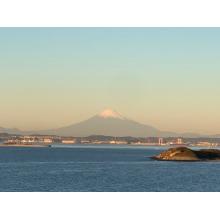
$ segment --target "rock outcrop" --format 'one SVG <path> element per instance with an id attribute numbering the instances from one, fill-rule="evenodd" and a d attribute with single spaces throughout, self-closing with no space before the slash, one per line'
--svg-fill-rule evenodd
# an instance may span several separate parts
<path id="1" fill-rule="evenodd" d="M 216 160 L 220 160 L 220 150 L 215 149 L 211 149 L 193 150 L 186 147 L 177 147 L 175 148 L 171 148 L 163 152 L 156 156 L 152 157 L 152 159 L 166 161 L 205 161 Z"/>

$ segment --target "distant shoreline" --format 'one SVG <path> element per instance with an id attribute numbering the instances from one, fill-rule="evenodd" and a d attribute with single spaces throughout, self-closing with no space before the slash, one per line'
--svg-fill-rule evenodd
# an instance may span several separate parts
<path id="1" fill-rule="evenodd" d="M 0 148 L 14 147 L 31 148 L 49 148 L 53 147 L 55 148 L 60 146 L 65 147 L 74 146 L 78 147 L 76 146 L 111 146 L 115 147 L 120 146 L 135 147 L 150 148 L 154 147 L 163 149 L 166 148 L 184 147 L 186 146 L 180 145 L 172 145 L 174 146 L 166 145 L 153 145 L 135 144 L 93 144 L 95 143 L 89 144 L 53 144 L 45 145 L 35 144 L 31 145 L 19 144 L 6 144 L 0 143 Z M 194 148 L 195 147 L 204 148 L 206 147 L 207 149 L 207 146 L 195 146 L 191 145 L 193 146 L 188 146 L 190 149 L 190 147 Z"/>
<path id="2" fill-rule="evenodd" d="M 12 145 L 14 144 L 9 145 L 5 144 L 0 144 L 0 147 L 50 147 L 47 145 L 26 145 L 16 144 Z"/>
<path id="3" fill-rule="evenodd" d="M 96 144 L 92 143 L 94 144 L 62 144 L 46 145 L 36 145 L 38 144 L 33 145 L 29 145 L 15 144 L 0 144 L 0 147 L 46 147 L 44 148 L 54 147 L 52 146 L 56 147 L 60 145 L 63 146 L 91 146 L 89 145 L 94 146 L 103 146 L 101 145 L 110 146 L 114 146 L 116 147 L 121 145 L 119 144 Z M 136 144 L 121 144 L 124 146 L 142 147 L 158 147 L 165 148 L 169 146 L 165 145 L 152 145 Z"/>

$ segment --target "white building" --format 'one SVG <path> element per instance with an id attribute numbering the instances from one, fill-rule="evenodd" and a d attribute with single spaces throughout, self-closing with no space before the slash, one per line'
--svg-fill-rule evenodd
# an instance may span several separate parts
<path id="1" fill-rule="evenodd" d="M 73 140 L 70 139 L 68 140 L 62 140 L 62 143 L 65 144 L 74 144 L 76 142 L 75 139 L 71 139 Z"/>
<path id="2" fill-rule="evenodd" d="M 45 143 L 52 143 L 54 141 L 50 138 L 44 138 L 43 141 Z"/>

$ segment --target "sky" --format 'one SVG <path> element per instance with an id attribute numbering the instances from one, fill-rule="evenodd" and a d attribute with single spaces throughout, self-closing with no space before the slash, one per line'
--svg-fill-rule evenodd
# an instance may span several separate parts
<path id="1" fill-rule="evenodd" d="M 17 128 L 25 130 L 33 130 L 62 127 L 84 120 L 102 111 L 107 108 L 111 108 L 119 112 L 124 116 L 142 123 L 154 126 L 161 130 L 181 132 L 197 132 L 209 134 L 220 133 L 220 28 L 0 28 L 0 127 Z"/>

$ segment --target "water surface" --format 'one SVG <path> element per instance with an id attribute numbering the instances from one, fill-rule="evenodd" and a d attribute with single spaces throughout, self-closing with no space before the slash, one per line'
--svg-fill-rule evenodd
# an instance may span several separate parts
<path id="1" fill-rule="evenodd" d="M 165 149 L 158 147 L 116 146 L 79 146 L 65 147 L 61 146 L 57 146 L 53 148 L 38 148 L 16 147 L 0 147 L 0 191 L 59 191 L 102 191 L 116 191 L 125 192 L 123 191 L 143 192 L 190 191 L 220 191 L 220 162 L 176 162 L 154 161 L 149 158 Z"/>

